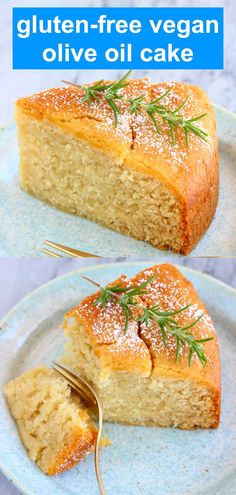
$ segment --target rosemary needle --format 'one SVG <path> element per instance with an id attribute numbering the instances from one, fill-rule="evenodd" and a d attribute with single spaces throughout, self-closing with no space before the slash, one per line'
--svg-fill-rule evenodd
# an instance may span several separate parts
<path id="1" fill-rule="evenodd" d="M 151 321 L 155 321 L 160 329 L 164 346 L 167 346 L 167 334 L 171 335 L 175 338 L 176 344 L 176 353 L 175 358 L 177 363 L 179 357 L 180 347 L 188 346 L 189 350 L 188 364 L 191 365 L 192 358 L 195 353 L 203 367 L 207 361 L 202 344 L 214 339 L 212 337 L 208 337 L 201 339 L 196 339 L 194 335 L 190 332 L 191 328 L 195 326 L 199 322 L 203 315 L 203 313 L 195 320 L 185 326 L 181 326 L 178 321 L 174 318 L 176 315 L 185 311 L 191 306 L 189 305 L 185 306 L 177 310 L 171 311 L 162 311 L 158 304 L 148 308 L 140 304 L 135 297 L 143 295 L 147 293 L 146 286 L 154 279 L 154 275 L 139 286 L 124 286 L 120 283 L 112 286 L 108 286 L 104 287 L 86 276 L 82 277 L 100 289 L 100 294 L 93 304 L 100 305 L 104 308 L 110 302 L 114 302 L 122 307 L 125 316 L 124 335 L 128 328 L 128 323 L 131 320 L 149 327 Z M 132 307 L 140 309 L 141 315 L 136 319 L 132 311 Z"/>
<path id="2" fill-rule="evenodd" d="M 145 101 L 145 93 L 133 98 L 126 98 L 120 91 L 131 83 L 127 80 L 133 71 L 129 70 L 121 79 L 116 82 L 105 82 L 103 78 L 92 85 L 80 85 L 63 80 L 64 83 L 76 86 L 83 90 L 84 94 L 81 99 L 82 102 L 87 102 L 89 106 L 95 101 L 99 101 L 102 96 L 112 110 L 114 115 L 115 128 L 118 124 L 118 117 L 120 110 L 118 103 L 121 100 L 127 103 L 129 112 L 137 116 L 141 109 L 146 112 L 153 124 L 158 134 L 160 134 L 160 130 L 156 118 L 157 115 L 163 119 L 168 125 L 171 137 L 172 145 L 176 145 L 175 130 L 178 127 L 183 129 L 185 135 L 185 139 L 187 146 L 189 143 L 189 134 L 193 134 L 206 142 L 208 134 L 202 129 L 193 123 L 198 121 L 207 115 L 204 113 L 189 119 L 185 119 L 181 112 L 190 97 L 186 97 L 175 110 L 171 110 L 160 102 L 174 89 L 174 85 L 167 89 L 162 95 L 150 102 Z"/>
<path id="3" fill-rule="evenodd" d="M 160 132 L 156 119 L 155 115 L 159 115 L 168 124 L 173 146 L 176 143 L 174 131 L 175 127 L 182 127 L 185 133 L 186 144 L 188 145 L 188 137 L 191 132 L 199 137 L 205 141 L 207 141 L 207 133 L 197 126 L 192 123 L 199 120 L 207 114 L 202 114 L 191 119 L 184 119 L 183 115 L 179 112 L 184 108 L 189 98 L 190 97 L 186 97 L 180 105 L 176 109 L 172 111 L 160 103 L 162 99 L 166 96 L 173 90 L 174 86 L 172 86 L 166 91 L 158 98 L 150 102 L 144 101 L 145 95 L 142 95 L 133 99 L 129 99 L 130 112 L 137 115 L 139 110 L 144 109 L 152 121 L 158 133 Z"/>
<path id="4" fill-rule="evenodd" d="M 120 113 L 120 109 L 117 105 L 116 100 L 120 100 L 123 99 L 123 95 L 118 92 L 130 83 L 126 81 L 130 75 L 132 71 L 130 69 L 118 82 L 106 83 L 103 78 L 92 85 L 84 86 L 85 85 L 80 86 L 76 84 L 72 84 L 79 87 L 84 91 L 84 95 L 81 100 L 83 102 L 87 102 L 90 107 L 93 101 L 98 101 L 102 95 L 106 101 L 113 111 L 115 123 L 115 128 L 118 123 L 118 114 Z M 62 82 L 68 83 L 66 80 Z"/>

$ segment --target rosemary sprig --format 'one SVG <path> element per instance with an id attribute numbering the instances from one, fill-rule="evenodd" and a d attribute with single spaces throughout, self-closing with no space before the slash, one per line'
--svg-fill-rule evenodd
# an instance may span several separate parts
<path id="1" fill-rule="evenodd" d="M 87 86 L 74 84 L 73 85 L 77 86 L 84 91 L 84 95 L 81 100 L 83 102 L 87 102 L 90 107 L 93 101 L 98 101 L 103 96 L 112 110 L 114 115 L 115 127 L 117 127 L 118 121 L 118 114 L 120 113 L 120 109 L 117 105 L 116 100 L 120 100 L 123 99 L 123 95 L 118 92 L 129 84 L 129 82 L 126 82 L 130 75 L 132 71 L 130 70 L 118 81 L 114 83 L 105 83 L 104 78 L 98 81 L 92 85 Z M 67 81 L 61 81 L 65 83 L 72 84 Z"/>
<path id="2" fill-rule="evenodd" d="M 131 311 L 130 306 L 138 306 L 137 302 L 133 298 L 136 296 L 141 296 L 147 293 L 145 289 L 146 285 L 152 281 L 154 276 L 145 282 L 138 287 L 132 286 L 125 287 L 119 284 L 115 285 L 117 286 L 105 287 L 100 286 L 101 293 L 99 297 L 94 301 L 94 305 L 101 304 L 102 307 L 105 307 L 109 301 L 114 302 L 115 299 L 122 308 L 126 318 L 125 320 L 124 331 L 125 334 L 128 328 L 129 319 L 135 320 Z M 93 283 L 94 282 L 86 277 L 84 277 L 88 280 Z"/>
<path id="3" fill-rule="evenodd" d="M 198 357 L 203 367 L 207 361 L 203 348 L 201 345 L 202 343 L 207 342 L 213 339 L 212 337 L 208 337 L 203 339 L 195 339 L 194 335 L 188 331 L 189 329 L 196 325 L 200 320 L 202 318 L 203 314 L 202 314 L 195 320 L 185 327 L 181 327 L 177 321 L 172 317 L 177 314 L 182 312 L 189 308 L 189 305 L 176 311 L 170 312 L 164 312 L 160 311 L 160 307 L 156 306 L 149 308 L 144 309 L 143 315 L 137 320 L 144 323 L 148 326 L 151 319 L 157 322 L 160 328 L 164 345 L 166 347 L 166 332 L 175 337 L 176 343 L 176 362 L 178 362 L 179 352 L 181 343 L 184 347 L 187 344 L 189 348 L 189 357 L 188 362 L 190 367 L 193 354 L 195 353 Z"/>
<path id="4" fill-rule="evenodd" d="M 206 142 L 208 134 L 202 129 L 193 123 L 205 117 L 208 114 L 204 113 L 190 119 L 185 119 L 181 113 L 180 113 L 188 101 L 189 97 L 185 98 L 177 108 L 173 111 L 161 103 L 161 100 L 166 96 L 174 89 L 174 85 L 171 87 L 156 99 L 149 102 L 145 101 L 145 94 L 142 94 L 134 98 L 125 98 L 119 91 L 130 84 L 127 80 L 133 71 L 129 70 L 120 80 L 115 83 L 105 83 L 104 79 L 102 79 L 93 84 L 88 86 L 80 85 L 66 81 L 61 81 L 67 84 L 71 84 L 78 87 L 84 91 L 84 95 L 81 100 L 83 102 L 87 102 L 90 107 L 93 101 L 98 101 L 102 96 L 113 111 L 114 117 L 115 127 L 117 127 L 118 121 L 118 114 L 120 114 L 120 109 L 117 103 L 120 100 L 127 102 L 130 113 L 137 116 L 142 108 L 147 113 L 153 124 L 158 134 L 160 134 L 160 130 L 156 118 L 157 115 L 161 117 L 168 125 L 172 141 L 172 145 L 176 145 L 175 129 L 179 127 L 183 129 L 185 136 L 186 144 L 189 145 L 189 134 L 193 134 Z"/>
<path id="5" fill-rule="evenodd" d="M 168 123 L 173 146 L 176 144 L 174 129 L 178 127 L 182 127 L 185 133 L 186 144 L 188 145 L 189 141 L 189 135 L 191 132 L 199 137 L 205 141 L 207 141 L 207 133 L 197 126 L 194 125 L 193 122 L 197 121 L 206 116 L 206 113 L 200 115 L 191 119 L 184 119 L 183 115 L 179 112 L 184 108 L 189 98 L 190 97 L 186 97 L 184 101 L 174 110 L 172 111 L 160 103 L 162 99 L 166 96 L 173 90 L 174 86 L 172 86 L 156 99 L 150 102 L 144 101 L 145 96 L 144 94 L 132 99 L 128 99 L 130 112 L 135 114 L 136 116 L 141 109 L 145 110 L 152 121 L 157 132 L 160 133 L 159 127 L 157 123 L 155 115 L 161 116 L 164 121 Z"/>
<path id="6" fill-rule="evenodd" d="M 146 286 L 153 280 L 155 275 L 151 277 L 142 284 L 138 286 L 133 285 L 125 287 L 120 283 L 116 285 L 104 287 L 87 277 L 83 277 L 91 283 L 99 288 L 101 292 L 98 298 L 94 301 L 94 305 L 100 305 L 104 308 L 110 302 L 115 302 L 121 306 L 125 316 L 124 335 L 128 328 L 128 324 L 130 320 L 149 326 L 151 321 L 155 321 L 158 325 L 160 329 L 164 346 L 167 347 L 167 334 L 171 335 L 175 338 L 176 344 L 176 353 L 175 358 L 177 363 L 179 356 L 180 346 L 188 346 L 189 350 L 188 364 L 191 365 L 192 358 L 195 353 L 203 366 L 205 366 L 207 359 L 202 344 L 213 339 L 213 337 L 208 337 L 201 339 L 196 339 L 194 335 L 189 330 L 198 323 L 202 317 L 203 313 L 195 320 L 190 323 L 186 326 L 181 326 L 174 317 L 178 314 L 187 310 L 191 306 L 188 305 L 174 311 L 162 311 L 158 304 L 148 308 L 140 304 L 135 297 L 143 295 L 147 293 Z M 141 314 L 137 319 L 132 312 L 132 307 L 136 307 L 140 310 Z"/>

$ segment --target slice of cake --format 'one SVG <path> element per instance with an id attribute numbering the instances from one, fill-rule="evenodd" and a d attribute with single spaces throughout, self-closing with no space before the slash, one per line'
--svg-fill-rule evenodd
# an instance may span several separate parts
<path id="1" fill-rule="evenodd" d="M 16 120 L 18 128 L 20 151 L 20 184 L 25 191 L 58 208 L 92 220 L 112 229 L 140 240 L 146 241 L 159 248 L 187 254 L 191 251 L 207 229 L 214 215 L 218 197 L 218 162 L 215 115 L 207 96 L 200 88 L 180 83 L 151 84 L 145 79 L 129 81 L 117 94 L 123 98 L 113 100 L 118 110 L 116 123 L 113 111 L 102 91 L 95 100 L 84 101 L 85 90 L 80 87 L 72 86 L 55 88 L 18 100 L 16 106 Z M 167 109 L 166 114 L 160 107 L 165 119 L 158 113 L 152 113 L 152 107 L 144 107 L 151 102 L 156 102 Z M 172 112 L 179 108 L 179 124 L 172 124 L 170 119 L 176 119 Z M 194 126 L 202 130 L 201 137 L 188 130 Z M 201 116 L 199 120 L 189 121 Z M 140 96 L 142 101 L 136 102 Z"/>
<path id="2" fill-rule="evenodd" d="M 30 457 L 40 468 L 46 474 L 53 475 L 71 468 L 94 450 L 97 436 L 97 430 L 95 426 L 77 395 L 73 392 L 67 383 L 56 371 L 43 367 L 31 370 L 10 381 L 5 387 L 4 392 L 12 415 L 16 421 L 22 441 L 26 448 Z"/>
<path id="3" fill-rule="evenodd" d="M 124 308 L 117 298 L 122 292 L 105 300 L 103 292 L 99 292 L 88 297 L 64 317 L 64 329 L 68 339 L 67 349 L 64 359 L 68 366 L 79 372 L 96 388 L 103 406 L 105 419 L 109 421 L 142 425 L 174 426 L 184 429 L 217 427 L 219 422 L 221 389 L 220 380 L 220 365 L 218 343 L 213 323 L 192 285 L 175 266 L 164 264 L 147 269 L 130 280 L 123 276 L 111 285 L 125 288 L 123 294 L 127 294 L 127 287 L 138 287 L 149 280 L 145 288 L 130 300 L 135 304 L 128 306 L 133 316 L 125 314 Z M 147 309 L 155 311 L 163 316 L 152 319 Z M 167 322 L 168 317 L 168 323 L 174 327 L 169 333 Z M 144 320 L 148 314 L 150 320 Z"/>

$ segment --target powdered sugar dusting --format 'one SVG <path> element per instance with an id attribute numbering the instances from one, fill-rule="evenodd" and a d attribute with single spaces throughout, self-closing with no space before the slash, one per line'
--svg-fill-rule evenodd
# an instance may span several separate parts
<path id="1" fill-rule="evenodd" d="M 104 134 L 110 134 L 118 138 L 120 142 L 129 143 L 132 152 L 140 151 L 149 156 L 157 165 L 163 161 L 167 167 L 175 171 L 189 172 L 189 158 L 194 151 L 200 165 L 202 153 L 211 147 L 211 135 L 207 143 L 190 133 L 188 146 L 186 145 L 184 131 L 180 128 L 175 129 L 176 141 L 175 147 L 171 141 L 169 126 L 160 116 L 155 115 L 160 132 L 156 132 L 155 128 L 150 118 L 143 109 L 137 115 L 131 114 L 128 108 L 128 100 L 144 94 L 146 101 L 151 101 L 159 97 L 168 89 L 173 86 L 172 90 L 161 102 L 171 110 L 175 110 L 188 95 L 188 100 L 181 111 L 185 118 L 190 118 L 206 111 L 205 106 L 201 104 L 193 89 L 183 84 L 177 83 L 165 83 L 151 85 L 147 79 L 133 80 L 119 92 L 126 98 L 115 101 L 120 109 L 118 116 L 118 124 L 115 128 L 113 111 L 103 96 L 92 102 L 90 106 L 82 100 L 84 92 L 81 88 L 73 86 L 61 87 L 48 90 L 20 100 L 23 105 L 31 111 L 36 111 L 64 122 L 87 118 L 93 120 L 98 130 L 100 129 Z M 204 118 L 194 123 L 208 133 L 207 122 Z"/>
<path id="2" fill-rule="evenodd" d="M 147 327 L 134 321 L 130 320 L 126 334 L 124 334 L 125 315 L 121 306 L 114 302 L 108 302 L 104 308 L 100 304 L 95 306 L 94 302 L 97 298 L 98 294 L 90 296 L 80 303 L 76 310 L 79 317 L 84 319 L 95 345 L 110 345 L 110 352 L 114 353 L 115 359 L 124 359 L 123 354 L 130 350 L 132 356 L 138 355 L 141 359 L 147 359 L 147 353 L 151 355 L 154 367 L 168 363 L 178 367 L 179 363 L 175 364 L 176 340 L 173 336 L 167 334 L 167 345 L 164 344 L 159 325 L 152 320 Z M 138 302 L 147 308 L 158 304 L 161 311 L 174 311 L 190 305 L 185 311 L 174 316 L 181 326 L 187 326 L 202 315 L 200 321 L 189 330 L 196 338 L 200 339 L 212 336 L 216 339 L 214 327 L 210 318 L 192 286 L 173 265 L 157 265 L 142 272 L 129 281 L 126 277 L 122 276 L 115 284 L 120 281 L 125 286 L 132 284 L 138 286 L 154 275 L 154 279 L 146 287 L 147 292 Z M 179 361 L 187 366 L 189 351 L 188 347 L 180 346 L 179 355 Z M 211 346 L 206 345 L 206 349 L 204 348 L 208 361 L 211 361 Z M 201 364 L 197 357 L 193 356 L 193 363 L 201 369 Z"/>
<path id="3" fill-rule="evenodd" d="M 126 320 L 122 307 L 117 303 L 109 301 L 104 308 L 101 304 L 93 305 L 99 294 L 98 292 L 82 301 L 76 309 L 76 314 L 85 321 L 88 326 L 92 340 L 95 346 L 108 345 L 110 352 L 118 353 L 122 356 L 123 351 L 127 352 L 129 350 L 133 355 L 137 355 L 142 359 L 149 359 L 149 353 L 145 345 L 138 335 L 138 325 L 135 321 L 129 320 L 127 331 L 124 333 L 125 322 Z M 114 284 L 120 283 L 124 286 L 129 285 L 129 280 L 124 275 L 114 282 Z"/>
<path id="4" fill-rule="evenodd" d="M 185 311 L 174 316 L 175 320 L 182 326 L 186 326 L 195 321 L 202 316 L 199 322 L 189 330 L 196 338 L 201 339 L 208 337 L 216 338 L 215 330 L 212 321 L 191 285 L 180 273 L 175 267 L 168 265 L 157 265 L 156 267 L 148 269 L 134 278 L 134 283 L 140 285 L 155 273 L 155 278 L 146 287 L 148 294 L 143 296 L 143 300 L 149 307 L 159 304 L 161 311 L 175 311 L 184 307 L 190 305 Z M 167 334 L 167 342 L 165 347 L 159 326 L 155 322 L 151 322 L 149 326 L 142 326 L 141 334 L 149 349 L 153 359 L 157 360 L 156 365 L 161 362 L 169 359 L 172 364 L 175 360 L 176 346 L 176 338 Z M 189 350 L 187 346 L 180 346 L 179 355 L 187 364 Z M 192 360 L 201 368 L 201 364 L 197 356 L 193 356 Z M 205 353 L 209 362 L 212 356 L 208 353 L 208 348 L 206 343 Z"/>

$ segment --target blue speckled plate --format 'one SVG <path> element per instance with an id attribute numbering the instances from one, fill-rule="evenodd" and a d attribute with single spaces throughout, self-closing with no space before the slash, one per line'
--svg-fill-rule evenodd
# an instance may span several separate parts
<path id="1" fill-rule="evenodd" d="M 148 244 L 117 233 L 84 219 L 60 211 L 32 197 L 20 190 L 18 182 L 18 148 L 15 128 L 13 124 L 3 130 L 0 134 L 0 214 L 1 220 L 0 243 L 0 256 L 40 256 L 44 239 L 50 239 L 57 242 L 75 247 L 105 257 L 116 256 L 129 257 L 142 257 L 165 256 L 165 252 L 156 249 Z M 220 145 L 220 199 L 215 217 L 209 229 L 191 254 L 193 256 L 218 256 L 229 257 L 236 256 L 236 220 L 235 209 L 236 187 L 236 167 L 235 163 L 236 151 L 236 119 L 235 115 L 219 107 L 215 107 L 216 112 Z"/>
<path id="2" fill-rule="evenodd" d="M 183 431 L 175 429 L 166 429 L 105 424 L 105 432 L 112 441 L 112 446 L 104 448 L 101 453 L 101 467 L 108 495 L 236 495 L 236 358 L 236 291 L 216 280 L 199 272 L 181 267 L 181 271 L 192 281 L 209 310 L 217 329 L 221 349 L 223 394 L 221 423 L 218 430 Z M 0 336 L 1 390 L 4 383 L 25 370 L 43 363 L 50 364 L 53 358 L 62 354 L 63 338 L 60 326 L 64 313 L 82 298 L 91 292 L 91 286 L 80 277 L 81 273 L 87 273 L 101 283 L 106 283 L 123 273 L 131 276 L 150 264 L 150 262 L 102 265 L 70 273 L 42 286 L 21 301 L 4 319 Z M 82 461 L 80 465 L 70 471 L 55 477 L 46 477 L 29 459 L 20 441 L 15 424 L 10 415 L 2 394 L 0 394 L 0 443 L 1 447 L 0 466 L 3 473 L 26 495 L 98 495 L 92 456 Z"/>

